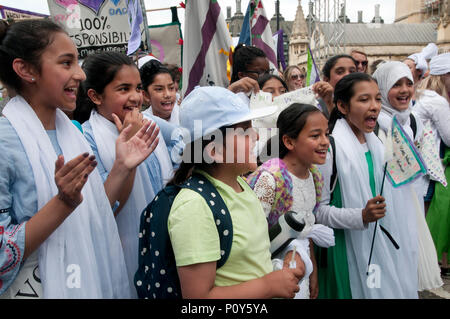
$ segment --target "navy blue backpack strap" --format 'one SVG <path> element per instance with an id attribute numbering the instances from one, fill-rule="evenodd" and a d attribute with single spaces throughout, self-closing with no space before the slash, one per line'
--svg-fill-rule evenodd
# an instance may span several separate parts
<path id="1" fill-rule="evenodd" d="M 224 265 L 229 256 L 231 250 L 233 235 L 233 226 L 231 216 L 225 203 L 215 187 L 207 178 L 200 174 L 195 173 L 180 187 L 190 189 L 201 195 L 205 200 L 212 212 L 219 235 L 220 241 L 221 258 L 217 262 L 217 269 Z"/>
<path id="2" fill-rule="evenodd" d="M 175 262 L 175 258 L 168 230 L 168 218 L 173 201 L 179 192 L 181 188 L 175 185 L 170 185 L 161 190 L 142 212 L 140 223 L 139 242 L 138 268 L 135 274 L 134 283 L 139 298 L 170 299 L 177 299 L 181 298 L 181 289 Z"/>

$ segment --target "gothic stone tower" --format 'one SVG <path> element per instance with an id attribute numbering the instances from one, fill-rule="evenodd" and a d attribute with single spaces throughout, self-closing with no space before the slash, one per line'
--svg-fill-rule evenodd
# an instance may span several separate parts
<path id="1" fill-rule="evenodd" d="M 293 24 L 290 38 L 289 51 L 289 65 L 297 65 L 299 62 L 299 57 L 304 54 L 307 50 L 309 42 L 308 33 L 308 29 L 301 5 L 301 0 L 298 0 L 298 5 L 295 19 Z"/>

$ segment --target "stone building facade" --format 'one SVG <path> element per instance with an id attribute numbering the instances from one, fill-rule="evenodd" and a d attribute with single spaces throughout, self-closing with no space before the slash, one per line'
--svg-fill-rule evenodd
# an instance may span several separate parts
<path id="1" fill-rule="evenodd" d="M 413 53 L 420 52 L 428 43 L 433 42 L 438 45 L 440 53 L 450 51 L 450 41 L 449 14 L 450 0 L 437 0 L 438 7 L 433 9 L 425 7 L 425 3 L 430 4 L 433 0 L 396 0 L 396 15 L 395 22 L 391 24 L 384 24 L 381 16 L 375 16 L 370 23 L 362 23 L 362 11 L 359 12 L 358 21 L 352 22 L 346 17 L 347 22 L 344 26 L 344 46 L 341 53 L 349 53 L 354 49 L 368 53 L 369 65 L 378 59 L 389 60 L 402 60 Z M 289 64 L 306 67 L 307 59 L 307 52 L 302 49 L 305 43 L 310 43 L 312 50 L 317 50 L 319 45 L 318 52 L 322 52 L 333 31 L 333 24 L 310 25 L 311 20 L 304 18 L 303 9 L 299 0 L 296 17 L 293 26 L 290 42 Z M 319 35 L 319 41 L 310 41 L 306 32 L 310 29 Z M 329 56 L 319 56 L 316 62 L 320 68 Z"/>

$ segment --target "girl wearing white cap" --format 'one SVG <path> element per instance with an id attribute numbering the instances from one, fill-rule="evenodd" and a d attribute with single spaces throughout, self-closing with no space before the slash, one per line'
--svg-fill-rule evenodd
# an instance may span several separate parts
<path id="1" fill-rule="evenodd" d="M 258 136 L 251 126 L 251 120 L 275 113 L 275 107 L 252 110 L 235 94 L 225 88 L 217 87 L 198 87 L 183 99 L 180 114 L 181 125 L 188 130 L 189 135 L 182 162 L 173 179 L 173 184 L 180 185 L 188 181 L 189 177 L 201 175 L 214 186 L 228 209 L 232 219 L 232 246 L 225 263 L 219 267 L 222 254 L 217 225 L 225 224 L 214 220 L 212 212 L 203 196 L 194 190 L 183 188 L 176 196 L 171 207 L 167 225 L 174 254 L 183 298 L 293 298 L 298 289 L 298 282 L 303 275 L 301 259 L 297 262 L 298 268 L 273 271 L 269 248 L 268 226 L 263 209 L 256 195 L 240 175 L 256 169 L 256 157 L 253 151 Z M 223 235 L 229 236 L 227 228 Z M 206 186 L 198 189 L 201 193 Z M 217 206 L 217 195 L 214 200 Z"/>
<path id="2" fill-rule="evenodd" d="M 412 98 L 414 91 L 414 86 L 412 74 L 408 67 L 403 63 L 396 61 L 392 61 L 384 64 L 377 69 L 373 76 L 377 80 L 382 99 L 382 108 L 378 119 L 378 123 L 380 127 L 378 134 L 379 137 L 384 143 L 387 132 L 391 129 L 394 115 L 411 140 L 417 142 L 423 133 L 423 125 L 418 116 L 411 113 Z M 416 219 L 417 223 L 412 223 L 410 231 L 411 236 L 410 247 L 404 247 L 417 253 L 418 287 L 418 291 L 426 290 L 439 287 L 443 284 L 441 279 L 433 242 L 431 238 L 430 232 L 426 224 L 424 210 L 425 177 L 421 177 L 413 182 L 397 188 L 401 197 L 396 200 L 404 201 L 404 209 L 410 212 L 409 218 Z M 417 239 L 412 238 L 415 234 Z"/>
<path id="3" fill-rule="evenodd" d="M 431 127 L 436 140 L 436 145 L 446 167 L 446 176 L 447 182 L 450 182 L 450 170 L 449 166 L 450 154 L 450 108 L 449 104 L 450 100 L 450 53 L 446 53 L 434 57 L 430 62 L 430 75 L 421 84 L 417 93 L 418 99 L 414 110 L 424 122 L 430 120 Z M 430 205 L 428 210 L 426 219 L 437 250 L 438 257 L 442 262 L 442 273 L 449 273 L 448 255 L 449 249 L 444 247 L 449 247 L 450 219 L 449 215 L 450 209 L 450 188 L 430 181 L 430 190 L 435 186 L 434 192 L 428 192 L 433 196 L 429 196 Z"/>

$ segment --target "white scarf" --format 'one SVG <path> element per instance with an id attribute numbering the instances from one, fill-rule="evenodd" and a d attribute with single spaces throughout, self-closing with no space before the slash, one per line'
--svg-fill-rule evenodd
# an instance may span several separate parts
<path id="1" fill-rule="evenodd" d="M 393 188 L 386 178 L 382 195 L 385 199 L 387 207 L 386 216 L 379 220 L 378 224 L 386 228 L 399 245 L 400 249 L 396 250 L 385 234 L 377 226 L 377 231 L 371 263 L 379 266 L 380 288 L 369 288 L 367 282 L 374 278 L 366 275 L 375 223 L 369 223 L 368 228 L 364 230 L 345 230 L 348 263 L 351 288 L 353 298 L 417 298 L 417 246 L 416 217 L 414 212 L 410 208 L 411 203 L 405 203 L 401 192 Z M 333 133 L 336 143 L 336 162 L 342 197 L 343 208 L 363 208 L 369 199 L 373 198 L 370 186 L 369 172 L 365 155 L 365 150 L 356 137 L 345 119 L 339 119 L 336 124 Z M 373 159 L 375 182 L 377 194 L 380 192 L 384 166 L 384 146 L 374 133 L 364 134 Z"/>
<path id="2" fill-rule="evenodd" d="M 146 111 L 142 112 L 143 116 L 148 120 L 156 122 L 160 129 L 159 137 L 159 141 L 158 145 L 154 151 L 155 155 L 158 159 L 161 171 L 161 175 L 163 180 L 163 188 L 172 178 L 174 173 L 174 169 L 172 164 L 172 160 L 168 150 L 166 142 L 165 142 L 163 130 L 170 130 L 170 138 L 173 138 L 172 134 L 174 133 L 173 128 L 174 126 L 171 124 L 163 125 L 168 122 L 161 118 L 152 115 L 151 110 L 147 109 Z"/>
<path id="3" fill-rule="evenodd" d="M 381 112 L 387 114 L 392 118 L 396 115 L 400 123 L 404 126 L 409 117 L 411 112 L 411 108 L 412 102 L 410 102 L 410 107 L 403 111 L 399 111 L 394 108 L 390 103 L 388 98 L 388 94 L 391 89 L 397 81 L 406 76 L 409 80 L 414 81 L 410 70 L 407 65 L 401 62 L 397 61 L 389 61 L 380 66 L 375 72 L 373 76 L 377 81 L 380 91 L 382 99 L 382 108 Z"/>
<path id="4" fill-rule="evenodd" d="M 151 180 L 145 164 L 141 163 L 136 169 L 133 187 L 126 203 L 116 218 L 123 249 L 128 272 L 129 280 L 131 284 L 130 289 L 133 297 L 137 297 L 135 288 L 133 284 L 135 273 L 138 267 L 138 257 L 140 217 L 142 212 L 148 204 L 152 201 L 156 194 L 150 182 Z M 110 172 L 113 166 L 116 156 L 116 143 L 119 133 L 114 123 L 108 120 L 93 109 L 89 121 L 91 125 L 96 143 L 100 159 L 106 170 Z"/>
<path id="5" fill-rule="evenodd" d="M 88 180 L 82 190 L 83 201 L 49 237 L 42 243 L 39 249 L 39 265 L 44 294 L 44 298 L 129 298 L 128 286 L 129 286 L 123 254 L 114 217 L 104 190 L 102 180 L 96 168 L 89 176 Z M 54 178 L 55 163 L 57 156 L 50 140 L 41 122 L 33 110 L 21 96 L 16 96 L 8 103 L 3 112 L 17 133 L 24 148 L 32 169 L 35 182 L 39 210 L 58 193 Z M 66 163 L 81 154 L 87 152 L 92 153 L 92 150 L 82 134 L 71 122 L 61 110 L 56 109 L 56 135 Z M 74 269 L 78 269 L 80 277 L 80 288 L 70 288 L 67 284 Z"/>

